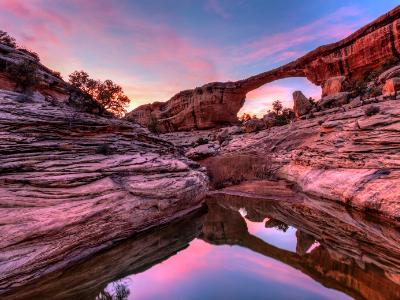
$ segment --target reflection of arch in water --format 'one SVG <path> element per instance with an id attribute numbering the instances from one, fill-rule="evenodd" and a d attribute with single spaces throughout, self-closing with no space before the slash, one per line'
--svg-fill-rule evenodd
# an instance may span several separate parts
<path id="1" fill-rule="evenodd" d="M 201 238 L 209 243 L 219 245 L 238 245 L 279 261 L 299 270 L 327 287 L 342 291 L 357 299 L 375 299 L 379 300 L 400 299 L 400 286 L 386 275 L 396 272 L 399 277 L 400 269 L 393 269 L 394 265 L 400 261 L 399 252 L 393 254 L 393 265 L 388 265 L 386 270 L 372 264 L 359 265 L 351 256 L 346 256 L 344 251 L 362 252 L 367 250 L 363 245 L 365 244 L 360 242 L 361 249 L 357 249 L 357 241 L 353 242 L 354 247 L 339 252 L 331 245 L 327 245 L 320 235 L 313 235 L 309 232 L 318 232 L 319 225 L 327 230 L 332 230 L 330 226 L 325 227 L 323 222 L 330 223 L 330 219 L 322 213 L 312 208 L 294 203 L 287 205 L 291 208 L 298 206 L 298 210 L 308 210 L 310 219 L 300 221 L 305 227 L 299 230 L 299 217 L 283 203 L 278 201 L 269 202 L 264 199 L 252 199 L 236 197 L 237 202 L 229 203 L 229 197 L 216 201 L 209 201 L 209 212 L 206 217 L 206 221 L 202 233 Z M 245 221 L 238 211 L 240 207 L 245 207 L 250 217 L 259 221 L 267 217 L 281 218 L 285 223 L 298 228 L 296 253 L 291 252 L 271 245 L 257 237 L 249 234 Z M 349 239 L 354 239 L 354 227 L 339 227 L 335 230 L 342 231 L 343 236 Z M 382 244 L 371 244 L 369 251 L 375 255 L 382 253 Z M 306 253 L 315 238 L 321 241 L 321 246 L 308 253 Z M 337 240 L 331 240 L 332 245 L 341 242 Z M 336 245 L 337 249 L 341 251 L 340 247 L 346 245 Z M 316 218 L 311 218 L 314 213 Z"/>

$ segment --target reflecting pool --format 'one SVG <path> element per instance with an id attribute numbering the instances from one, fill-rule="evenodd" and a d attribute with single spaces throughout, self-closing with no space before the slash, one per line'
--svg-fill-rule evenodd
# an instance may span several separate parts
<path id="1" fill-rule="evenodd" d="M 11 291 L 3 299 L 203 299 L 390 299 L 400 299 L 400 234 L 398 224 L 360 213 L 331 202 L 315 200 L 305 197 L 288 197 L 285 201 L 273 199 L 220 193 L 208 197 L 204 208 L 177 222 L 139 235 L 74 266 L 47 275 L 33 284 Z"/>

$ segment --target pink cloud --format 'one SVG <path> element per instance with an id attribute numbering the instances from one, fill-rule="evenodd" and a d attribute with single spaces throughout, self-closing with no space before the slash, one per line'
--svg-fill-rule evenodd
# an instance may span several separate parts
<path id="1" fill-rule="evenodd" d="M 67 32 L 71 27 L 70 23 L 67 18 L 56 12 L 58 11 L 48 9 L 46 6 L 38 6 L 36 3 L 24 1 L 18 1 L 0 0 L 0 5 L 2 9 L 12 14 L 17 17 L 34 20 L 34 23 L 38 24 L 47 22 L 54 26 L 54 25 L 62 27 Z"/>
<path id="2" fill-rule="evenodd" d="M 249 42 L 227 46 L 218 46 L 210 42 L 185 35 L 178 29 L 165 22 L 154 23 L 138 11 L 126 13 L 122 3 L 99 0 L 79 1 L 75 0 L 59 3 L 44 0 L 30 1 L 17 0 L 13 1 L 0 0 L 0 26 L 14 35 L 21 44 L 39 53 L 44 63 L 51 68 L 60 71 L 65 76 L 77 69 L 85 69 L 94 77 L 101 79 L 110 78 L 123 86 L 129 97 L 133 99 L 131 108 L 147 102 L 167 100 L 179 91 L 200 86 L 211 81 L 237 80 L 254 74 L 245 74 L 237 71 L 242 66 L 262 60 L 278 62 L 296 58 L 304 52 L 296 48 L 308 42 L 327 38 L 337 39 L 350 32 L 361 23 L 358 10 L 350 7 L 343 8 L 327 16 L 293 30 L 259 38 Z M 271 89 L 259 89 L 248 95 L 249 108 L 254 112 L 260 113 L 253 99 L 260 99 L 269 93 L 268 99 L 290 95 L 289 91 L 279 92 Z M 224 18 L 231 16 L 217 0 L 211 0 L 206 3 L 206 9 Z M 353 20 L 349 20 L 351 16 L 358 16 Z M 234 79 L 232 74 L 238 74 Z"/>

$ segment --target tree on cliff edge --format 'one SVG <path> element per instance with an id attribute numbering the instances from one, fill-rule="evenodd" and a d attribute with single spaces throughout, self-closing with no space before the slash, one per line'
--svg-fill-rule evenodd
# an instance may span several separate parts
<path id="1" fill-rule="evenodd" d="M 115 115 L 120 117 L 126 112 L 126 108 L 130 102 L 130 100 L 124 93 L 122 87 L 116 84 L 110 80 L 106 80 L 103 82 L 99 80 L 95 80 L 89 77 L 87 73 L 83 71 L 76 71 L 69 75 L 69 83 L 73 86 L 79 89 L 90 96 L 99 103 L 107 110 Z"/>
<path id="2" fill-rule="evenodd" d="M 2 30 L 0 30 L 0 44 L 3 44 L 10 47 L 15 48 L 17 47 L 15 38 L 11 37 L 8 33 Z"/>

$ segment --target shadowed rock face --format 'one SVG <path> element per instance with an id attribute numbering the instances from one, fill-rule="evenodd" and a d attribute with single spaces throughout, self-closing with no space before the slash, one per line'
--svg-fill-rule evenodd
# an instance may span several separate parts
<path id="1" fill-rule="evenodd" d="M 155 137 L 142 127 L 125 121 L 80 112 L 62 103 L 53 104 L 40 97 L 32 97 L 0 90 L 0 281 L 0 290 L 28 282 L 48 272 L 59 269 L 110 246 L 114 241 L 126 238 L 137 232 L 165 223 L 182 216 L 199 207 L 207 187 L 207 178 L 198 165 L 180 155 L 171 144 Z"/>
<path id="2" fill-rule="evenodd" d="M 400 5 L 396 8 L 360 29 L 348 37 L 338 42 L 320 47 L 298 59 L 281 67 L 235 82 L 220 82 L 210 83 L 198 88 L 181 92 L 174 96 L 166 102 L 159 102 L 141 106 L 126 115 L 127 120 L 135 121 L 145 126 L 157 127 L 158 131 L 163 132 L 197 129 L 205 129 L 237 122 L 237 114 L 244 102 L 247 93 L 275 80 L 291 77 L 305 77 L 312 82 L 323 87 L 331 77 L 343 76 L 349 81 L 358 80 L 364 78 L 365 74 L 375 69 L 392 58 L 400 58 Z M 333 89 L 326 87 L 325 92 Z"/>

